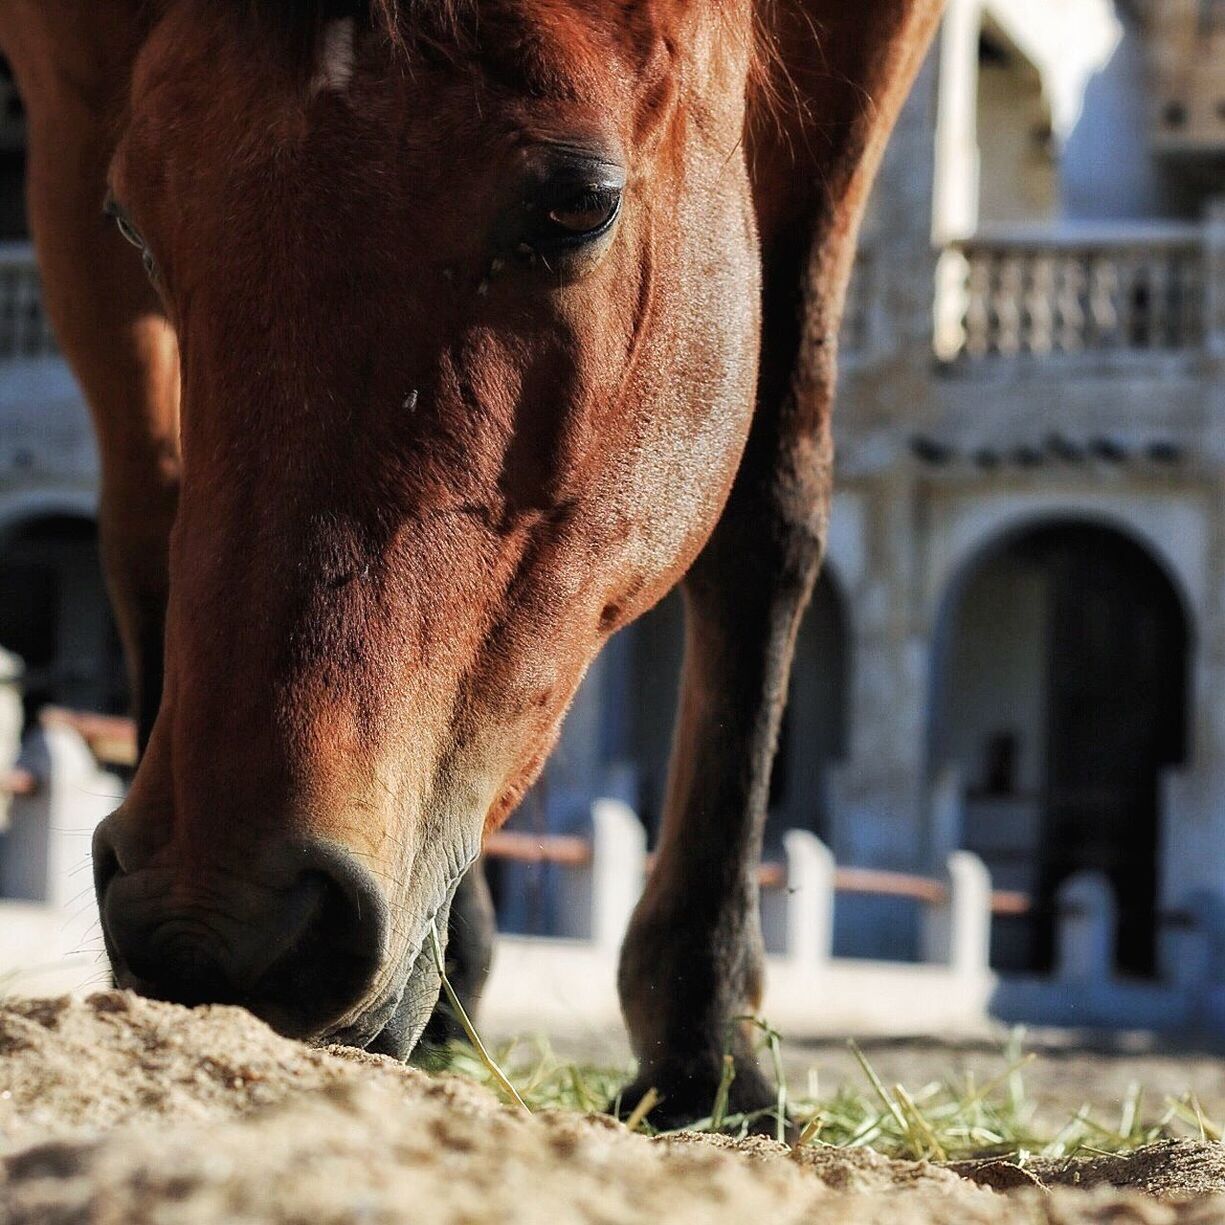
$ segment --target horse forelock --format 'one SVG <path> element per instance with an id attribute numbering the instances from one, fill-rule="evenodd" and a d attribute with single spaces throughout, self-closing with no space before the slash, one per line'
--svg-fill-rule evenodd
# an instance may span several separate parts
<path id="1" fill-rule="evenodd" d="M 482 8 L 497 8 L 499 4 L 481 0 L 237 0 L 248 12 L 280 29 L 307 56 L 313 54 L 322 30 L 337 19 L 353 19 L 368 24 L 391 46 L 405 51 L 414 44 L 440 45 L 470 42 L 478 38 Z M 789 8 L 795 0 L 713 0 L 714 6 L 735 25 L 747 7 L 751 18 L 737 29 L 729 25 L 729 35 L 747 38 L 751 68 L 750 81 L 755 93 L 773 94 L 777 88 L 777 57 L 770 33 L 775 10 Z"/>
<path id="2" fill-rule="evenodd" d="M 301 44 L 312 45 L 321 30 L 337 19 L 351 19 L 367 23 L 389 43 L 395 46 L 403 46 L 416 34 L 432 37 L 457 34 L 466 26 L 465 19 L 476 9 L 476 0 L 239 0 L 242 6 L 258 19 L 278 28 Z"/>

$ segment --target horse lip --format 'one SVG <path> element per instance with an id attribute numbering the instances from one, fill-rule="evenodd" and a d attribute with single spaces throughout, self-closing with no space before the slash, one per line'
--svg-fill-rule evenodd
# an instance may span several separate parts
<path id="1" fill-rule="evenodd" d="M 320 1036 L 318 1040 L 321 1045 L 337 1045 L 365 1049 L 381 1034 L 396 1013 L 403 992 L 388 993 L 378 1004 L 369 1008 L 354 1022 L 334 1028 Z"/>
<path id="2" fill-rule="evenodd" d="M 440 912 L 449 907 L 461 879 L 479 856 L 475 854 L 464 858 L 462 867 L 449 877 L 436 904 L 423 924 L 421 939 L 406 951 L 399 964 L 402 974 L 396 974 L 397 984 L 375 1004 L 365 1007 L 334 1025 L 316 1040 L 322 1044 L 337 1044 L 365 1049 L 378 1040 L 397 1015 L 423 955 Z M 400 1058 L 407 1057 L 413 1042 Z"/>

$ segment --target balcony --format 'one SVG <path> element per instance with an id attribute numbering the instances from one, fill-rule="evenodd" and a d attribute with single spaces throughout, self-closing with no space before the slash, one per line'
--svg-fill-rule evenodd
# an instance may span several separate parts
<path id="1" fill-rule="evenodd" d="M 934 345 L 937 357 L 950 370 L 1066 372 L 1069 367 L 1143 365 L 1194 360 L 1204 351 L 1208 314 L 1206 228 L 1195 225 L 1146 224 L 1123 228 L 1001 232 L 953 243 L 940 257 L 937 275 Z"/>

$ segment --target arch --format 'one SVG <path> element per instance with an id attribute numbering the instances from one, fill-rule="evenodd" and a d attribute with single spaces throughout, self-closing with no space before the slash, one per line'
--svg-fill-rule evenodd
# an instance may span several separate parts
<path id="1" fill-rule="evenodd" d="M 106 592 L 98 550 L 96 523 L 91 513 L 82 513 L 79 502 L 51 495 L 26 506 L 27 514 L 18 516 L 11 504 L 0 506 L 0 587 L 6 594 L 0 605 L 0 646 L 16 653 L 24 662 L 23 694 L 28 719 L 47 703 L 109 713 L 127 712 L 127 691 L 122 649 Z"/>
<path id="2" fill-rule="evenodd" d="M 980 565 L 1009 544 L 1045 527 L 1073 523 L 1096 526 L 1131 541 L 1159 568 L 1177 599 L 1191 641 L 1194 646 L 1199 587 L 1185 560 L 1170 547 L 1169 537 L 1188 537 L 1180 522 L 1166 524 L 1163 532 L 1133 521 L 1122 509 L 1093 503 L 1061 502 L 1049 505 L 1028 506 L 1023 509 L 976 507 L 974 529 L 965 541 L 953 540 L 942 568 L 938 570 L 932 593 L 937 599 L 932 623 L 936 629 L 938 661 L 941 630 L 947 620 L 948 612 Z"/>
<path id="3" fill-rule="evenodd" d="M 1192 632 L 1185 597 L 1169 568 L 1137 533 L 1088 515 L 1048 515 L 998 534 L 974 552 L 948 585 L 937 624 L 931 679 L 928 761 L 932 779 L 955 767 L 963 778 L 959 844 L 984 855 L 999 887 L 1023 890 L 1036 900 L 1035 915 L 1019 924 L 998 925 L 995 953 L 1000 968 L 1039 969 L 1049 965 L 1052 953 L 1054 896 L 1063 880 L 1078 870 L 1102 871 L 1111 879 L 1120 903 L 1119 961 L 1123 971 L 1145 974 L 1154 970 L 1160 772 L 1185 758 Z"/>
<path id="4" fill-rule="evenodd" d="M 60 516 L 96 520 L 98 507 L 98 496 L 92 492 L 70 489 L 36 489 L 0 494 L 0 549 L 11 534 L 30 522 L 41 518 Z"/>

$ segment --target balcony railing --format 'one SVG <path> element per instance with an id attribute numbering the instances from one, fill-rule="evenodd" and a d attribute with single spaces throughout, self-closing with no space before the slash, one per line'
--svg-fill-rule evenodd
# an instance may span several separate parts
<path id="1" fill-rule="evenodd" d="M 1001 360 L 1025 361 L 1190 354 L 1202 348 L 1206 329 L 1204 232 L 1197 226 L 1154 225 L 1107 232 L 1019 233 L 969 239 L 951 245 L 940 258 L 937 280 L 935 345 L 937 356 L 947 363 L 971 365 Z"/>
<path id="2" fill-rule="evenodd" d="M 58 351 L 52 330 L 43 308 L 40 279 L 32 247 L 27 243 L 0 243 L 0 362 L 53 355 Z"/>

